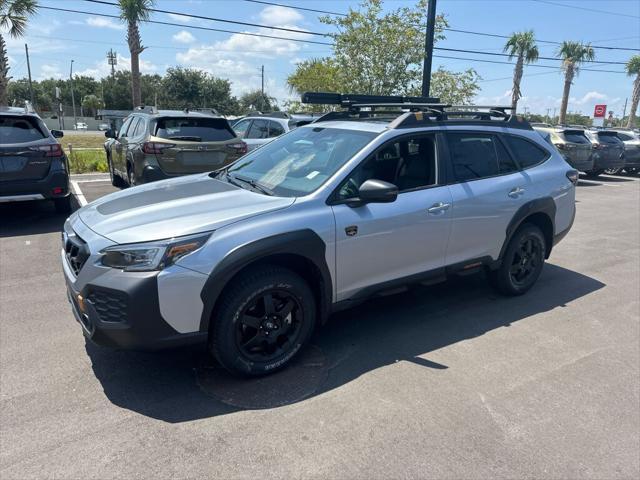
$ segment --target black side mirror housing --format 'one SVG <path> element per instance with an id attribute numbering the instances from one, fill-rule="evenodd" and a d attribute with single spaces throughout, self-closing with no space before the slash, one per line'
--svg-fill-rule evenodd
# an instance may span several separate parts
<path id="1" fill-rule="evenodd" d="M 64 135 L 63 131 L 59 130 L 51 130 L 51 133 L 54 138 L 62 138 Z"/>
<path id="2" fill-rule="evenodd" d="M 106 138 L 116 138 L 116 133 L 113 129 L 110 129 L 106 130 L 104 135 L 105 135 Z"/>
<path id="3" fill-rule="evenodd" d="M 373 179 L 369 179 L 362 184 L 359 189 L 359 198 L 360 204 L 373 203 L 392 203 L 397 199 L 398 193 L 398 187 L 395 185 L 381 180 Z"/>

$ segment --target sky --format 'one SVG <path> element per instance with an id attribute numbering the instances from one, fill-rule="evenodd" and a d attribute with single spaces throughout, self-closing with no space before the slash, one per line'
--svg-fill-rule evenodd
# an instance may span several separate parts
<path id="1" fill-rule="evenodd" d="M 260 68 L 264 64 L 266 92 L 281 101 L 293 97 L 285 82 L 301 60 L 330 55 L 331 46 L 299 42 L 293 40 L 330 41 L 324 37 L 312 35 L 304 32 L 331 32 L 332 27 L 319 23 L 318 13 L 242 0 L 156 0 L 155 7 L 159 9 L 245 22 L 289 28 L 297 32 L 284 32 L 265 28 L 214 22 L 155 12 L 152 20 L 182 24 L 178 26 L 142 24 L 141 35 L 146 49 L 141 56 L 142 73 L 162 73 L 171 66 L 198 68 L 231 81 L 234 94 L 238 95 L 261 86 Z M 601 46 L 640 49 L 640 0 L 437 0 L 437 13 L 446 15 L 450 28 L 503 35 L 526 29 L 533 29 L 537 39 L 550 41 L 579 40 Z M 71 60 L 75 74 L 102 77 L 110 73 L 105 53 L 111 48 L 118 53 L 118 69 L 129 69 L 129 54 L 125 39 L 126 31 L 120 20 L 97 16 L 96 13 L 117 14 L 115 7 L 78 0 L 39 0 L 40 5 L 90 12 L 79 14 L 41 9 L 31 21 L 26 36 L 20 39 L 6 38 L 12 77 L 25 78 L 27 71 L 24 43 L 29 45 L 32 75 L 36 79 L 68 77 Z M 602 103 L 621 116 L 626 97 L 630 99 L 633 79 L 622 73 L 594 72 L 582 70 L 572 86 L 568 110 L 591 115 L 595 104 Z M 476 60 L 433 59 L 433 70 L 441 66 L 457 72 L 472 67 L 482 76 L 481 90 L 475 100 L 477 104 L 509 104 L 513 65 L 486 63 L 477 60 L 506 61 L 505 57 L 439 51 L 434 54 L 466 58 Z M 563 76 L 559 69 L 527 66 L 521 87 L 523 97 L 518 105 L 520 111 L 526 107 L 529 112 L 547 114 L 559 109 L 563 86 Z M 501 53 L 505 39 L 447 31 L 438 47 Z M 272 0 L 280 5 L 341 12 L 357 7 L 358 0 Z M 596 61 L 626 62 L 634 51 L 596 49 Z M 203 30 L 196 27 L 207 27 L 288 37 L 282 40 Z M 624 72 L 624 65 L 594 63 L 584 68 Z M 550 43 L 539 43 L 540 56 L 554 57 L 558 46 Z M 412 5 L 415 1 L 385 0 L 385 11 Z M 539 60 L 538 65 L 561 65 L 557 60 Z"/>

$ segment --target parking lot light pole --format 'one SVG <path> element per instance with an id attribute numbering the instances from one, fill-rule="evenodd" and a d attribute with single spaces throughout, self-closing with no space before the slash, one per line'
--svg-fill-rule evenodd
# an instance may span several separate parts
<path id="1" fill-rule="evenodd" d="M 423 68 L 422 91 L 422 97 L 429 97 L 430 93 L 430 85 L 432 64 L 434 40 L 436 13 L 436 0 L 429 0 L 428 6 L 426 31 L 425 38 L 425 54 Z"/>
<path id="2" fill-rule="evenodd" d="M 77 119 L 76 112 L 74 95 L 73 80 L 72 73 L 73 75 L 73 64 L 74 60 L 72 58 L 70 68 L 70 81 L 71 91 L 72 105 L 74 120 L 74 130 L 77 126 Z"/>

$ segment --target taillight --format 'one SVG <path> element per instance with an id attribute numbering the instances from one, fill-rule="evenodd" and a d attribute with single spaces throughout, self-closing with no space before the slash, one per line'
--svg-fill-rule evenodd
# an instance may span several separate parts
<path id="1" fill-rule="evenodd" d="M 171 144 L 159 142 L 143 142 L 142 149 L 145 154 L 162 154 L 164 150 L 170 148 L 175 147 L 175 144 Z"/>
<path id="2" fill-rule="evenodd" d="M 57 143 L 53 144 L 44 145 L 29 147 L 29 150 L 33 151 L 44 152 L 45 157 L 59 157 L 63 155 L 63 151 L 61 145 Z"/>
<path id="3" fill-rule="evenodd" d="M 228 145 L 231 148 L 235 149 L 237 154 L 246 154 L 248 150 L 248 145 L 244 142 L 241 142 Z"/>
<path id="4" fill-rule="evenodd" d="M 566 149 L 566 145 L 563 143 L 555 143 L 557 144 L 553 144 L 560 150 L 562 150 Z"/>
<path id="5" fill-rule="evenodd" d="M 592 146 L 593 149 L 596 150 L 602 148 L 602 145 L 599 143 L 593 143 Z"/>
<path id="6" fill-rule="evenodd" d="M 577 170 L 570 170 L 566 172 L 566 177 L 571 181 L 573 185 L 577 185 L 579 178 L 579 174 Z"/>

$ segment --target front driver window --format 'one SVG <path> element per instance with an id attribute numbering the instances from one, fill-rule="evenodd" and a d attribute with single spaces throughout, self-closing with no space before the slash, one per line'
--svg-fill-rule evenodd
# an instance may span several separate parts
<path id="1" fill-rule="evenodd" d="M 396 185 L 401 192 L 428 187 L 436 184 L 436 144 L 433 136 L 417 136 L 415 137 L 408 137 L 386 144 L 370 157 L 357 167 L 339 189 L 338 200 L 345 200 L 357 197 L 360 186 L 366 181 L 372 179 L 381 180 Z"/>

